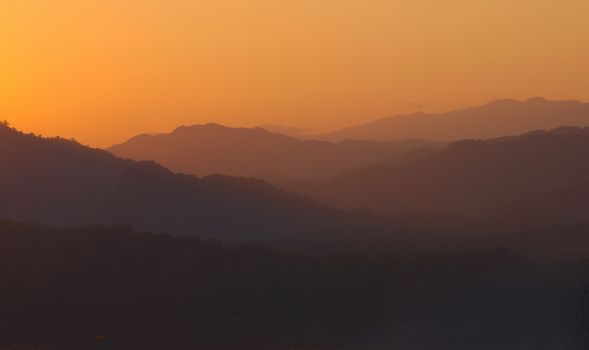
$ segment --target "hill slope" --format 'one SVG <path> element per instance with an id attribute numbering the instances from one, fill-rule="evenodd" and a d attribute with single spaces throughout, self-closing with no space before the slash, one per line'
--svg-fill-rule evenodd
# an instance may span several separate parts
<path id="1" fill-rule="evenodd" d="M 217 174 L 264 178 L 278 183 L 284 178 L 302 180 L 313 180 L 324 179 L 353 168 L 375 162 L 389 161 L 414 148 L 427 147 L 441 147 L 443 143 L 413 140 L 390 142 L 377 142 L 349 141 L 336 144 L 318 141 L 303 141 L 283 135 L 272 133 L 260 128 L 249 129 L 243 128 L 230 128 L 215 124 L 208 124 L 178 128 L 169 134 L 151 135 L 139 135 L 122 144 L 114 146 L 107 150 L 118 156 L 138 160 L 153 160 L 174 171 L 202 176 Z"/>
<path id="2" fill-rule="evenodd" d="M 451 253 L 437 252 L 414 257 L 325 254 L 318 256 L 276 253 L 251 245 L 223 245 L 213 241 L 136 233 L 124 227 L 94 227 L 60 230 L 0 221 L 0 336 L 7 349 L 134 349 L 157 350 L 175 348 L 242 350 L 331 349 L 522 349 L 522 344 L 534 349 L 575 349 L 575 340 L 582 340 L 580 309 L 583 290 L 583 275 L 587 268 L 587 225 L 517 236 L 524 246 L 537 244 L 539 234 L 550 252 L 570 256 L 568 246 L 574 247 L 576 257 L 563 264 L 543 259 L 543 253 L 533 259 L 509 249 L 495 249 L 496 244 L 489 242 L 476 248 L 465 248 Z M 106 336 L 99 344 L 95 334 Z M 416 336 L 416 329 L 427 336 Z"/>
<path id="3" fill-rule="evenodd" d="M 152 162 L 138 162 L 119 159 L 104 151 L 84 147 L 74 142 L 61 139 L 47 139 L 21 133 L 4 125 L 0 125 L 0 162 L 2 169 L 0 176 L 0 218 L 58 226 L 123 223 L 139 229 L 178 234 L 191 234 L 228 239 L 267 240 L 303 237 L 312 238 L 328 231 L 337 231 L 356 220 L 358 224 L 364 227 L 363 217 L 353 216 L 322 206 L 309 199 L 283 192 L 260 180 L 214 176 L 202 178 L 174 173 Z"/>
<path id="4" fill-rule="evenodd" d="M 589 128 L 560 128 L 549 132 L 539 131 L 516 137 L 509 137 L 482 141 L 466 140 L 451 144 L 442 150 L 414 161 L 397 164 L 384 164 L 359 168 L 322 183 L 310 184 L 291 184 L 288 189 L 310 195 L 341 208 L 366 207 L 381 211 L 394 212 L 433 210 L 476 217 L 498 218 L 535 225 L 583 221 L 589 217 Z"/>
<path id="5" fill-rule="evenodd" d="M 516 135 L 539 129 L 553 129 L 562 126 L 589 126 L 589 104 L 576 101 L 550 101 L 538 97 L 522 102 L 511 100 L 500 100 L 481 106 L 444 113 L 430 114 L 420 112 L 415 114 L 395 116 L 374 121 L 369 123 L 340 130 L 323 135 L 313 136 L 318 139 L 333 141 L 350 140 L 379 140 L 383 141 L 412 138 L 417 138 L 452 141 L 467 138 L 492 138 L 510 135 Z"/>

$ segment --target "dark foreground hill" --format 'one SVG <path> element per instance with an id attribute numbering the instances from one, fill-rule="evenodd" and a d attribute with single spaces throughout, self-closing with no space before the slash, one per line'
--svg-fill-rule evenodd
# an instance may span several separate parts
<path id="1" fill-rule="evenodd" d="M 322 206 L 309 199 L 283 192 L 260 180 L 214 176 L 200 178 L 190 175 L 175 174 L 152 162 L 138 162 L 116 158 L 106 151 L 87 148 L 75 142 L 61 139 L 48 139 L 22 133 L 0 124 L 0 217 L 55 226 L 124 223 L 139 229 L 187 235 L 198 234 L 202 236 L 241 240 L 276 240 L 285 244 L 291 240 L 321 240 L 330 232 L 360 232 L 385 227 L 373 215 L 345 213 Z"/>
<path id="2" fill-rule="evenodd" d="M 485 105 L 443 113 L 418 113 L 389 117 L 361 125 L 339 130 L 328 134 L 311 136 L 318 139 L 333 141 L 350 140 L 379 140 L 383 141 L 412 138 L 453 141 L 466 138 L 494 138 L 509 135 L 516 135 L 539 129 L 552 129 L 562 126 L 575 126 L 580 127 L 589 126 L 589 104 L 577 101 L 551 101 L 537 97 L 523 102 L 507 99 L 495 101 Z"/>
<path id="3" fill-rule="evenodd" d="M 466 140 L 453 143 L 439 151 L 410 162 L 382 164 L 359 168 L 336 177 L 328 181 L 314 184 L 292 184 L 289 189 L 313 196 L 329 204 L 343 208 L 367 207 L 375 210 L 396 213 L 431 210 L 462 215 L 470 217 L 491 219 L 494 223 L 505 222 L 528 226 L 539 226 L 550 224 L 585 222 L 589 215 L 589 128 L 560 128 L 548 132 L 538 131 L 515 137 L 509 137 L 487 140 Z"/>
<path id="4" fill-rule="evenodd" d="M 461 249 L 452 253 L 436 252 L 411 257 L 347 255 L 334 254 L 314 256 L 276 252 L 250 245 L 226 246 L 214 241 L 137 233 L 123 226 L 60 230 L 0 221 L 0 337 L 3 348 L 55 350 L 86 349 L 117 350 L 138 349 L 281 350 L 344 349 L 351 350 L 400 348 L 409 350 L 434 349 L 470 350 L 475 349 L 583 349 L 583 273 L 589 265 L 581 259 L 588 254 L 587 226 L 557 228 L 541 233 L 543 238 L 554 237 L 550 255 L 559 250 L 567 262 L 556 263 L 538 250 L 532 256 L 516 247 L 528 247 L 537 234 L 518 235 L 516 241 L 504 240 L 510 249 L 498 249 L 496 243 L 486 243 L 475 249 Z M 573 258 L 562 249 L 572 244 L 578 252 Z"/>
<path id="5" fill-rule="evenodd" d="M 215 241 L 135 233 L 127 227 L 95 227 L 59 230 L 0 221 L 0 341 L 3 346 L 13 345 L 17 348 L 54 349 L 163 349 L 185 348 L 228 349 L 289 349 L 293 346 L 331 344 L 344 344 L 352 339 L 349 333 L 362 334 L 378 316 L 384 295 L 382 287 L 385 271 L 373 270 L 370 264 L 354 258 L 343 258 L 321 261 L 289 254 L 278 255 L 266 249 L 252 246 L 224 246 Z"/>
<path id="6" fill-rule="evenodd" d="M 150 135 L 139 135 L 121 144 L 113 146 L 107 150 L 120 157 L 138 160 L 153 160 L 165 166 L 173 171 L 200 176 L 218 174 L 264 178 L 279 183 L 287 179 L 306 180 L 314 180 L 325 179 L 350 169 L 375 162 L 391 161 L 408 151 L 417 148 L 431 147 L 436 148 L 441 147 L 444 143 L 419 140 L 412 140 L 389 142 L 351 141 L 332 143 L 320 141 L 302 141 L 295 138 L 269 132 L 261 128 L 230 128 L 215 124 L 180 127 L 168 134 Z"/>

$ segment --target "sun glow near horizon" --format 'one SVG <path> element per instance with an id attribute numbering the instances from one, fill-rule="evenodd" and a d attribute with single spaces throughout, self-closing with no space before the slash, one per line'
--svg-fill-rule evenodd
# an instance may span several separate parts
<path id="1" fill-rule="evenodd" d="M 87 1 L 57 0 L 8 0 L 0 3 L 0 119 L 8 119 L 16 127 L 42 134 L 76 138 L 91 145 L 107 146 L 139 132 L 171 130 L 178 125 L 213 121 L 230 125 L 278 124 L 309 128 L 330 129 L 359 123 L 384 116 L 418 110 L 441 111 L 484 102 L 496 97 L 526 98 L 541 95 L 552 99 L 589 99 L 589 39 L 589 2 L 584 0 L 452 1 L 422 0 L 372 1 L 294 0 L 273 1 L 265 0 L 153 0 Z"/>

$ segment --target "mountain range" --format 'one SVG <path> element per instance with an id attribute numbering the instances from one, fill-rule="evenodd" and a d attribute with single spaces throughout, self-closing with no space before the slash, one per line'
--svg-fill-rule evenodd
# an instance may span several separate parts
<path id="1" fill-rule="evenodd" d="M 431 140 L 452 141 L 468 138 L 485 139 L 511 135 L 517 135 L 539 129 L 553 129 L 562 126 L 589 126 L 589 104 L 577 101 L 553 101 L 540 97 L 536 97 L 523 102 L 510 99 L 497 100 L 481 106 L 473 107 L 442 113 L 426 113 L 420 112 L 411 114 L 394 116 L 339 130 L 327 134 L 306 136 L 310 138 L 332 141 L 353 140 L 376 140 L 385 141 L 412 138 L 419 138 Z"/>
<path id="2" fill-rule="evenodd" d="M 60 227 L 96 224 L 127 224 L 137 229 L 155 232 L 208 237 L 231 240 L 287 240 L 302 237 L 319 240 L 322 234 L 354 231 L 353 227 L 375 227 L 376 223 L 372 214 L 352 214 L 329 208 L 301 196 L 284 192 L 261 180 L 216 175 L 200 178 L 190 175 L 175 174 L 155 163 L 119 159 L 106 151 L 85 147 L 75 142 L 58 138 L 50 139 L 22 133 L 5 125 L 0 125 L 0 163 L 2 167 L 2 180 L 0 184 L 0 197 L 7 199 L 0 202 L 0 218 Z"/>
<path id="3" fill-rule="evenodd" d="M 288 180 L 314 180 L 325 179 L 356 167 L 377 162 L 391 161 L 409 151 L 418 148 L 440 148 L 445 143 L 425 141 L 417 139 L 386 142 L 362 141 L 347 141 L 336 143 L 312 140 L 303 141 L 295 138 L 270 132 L 261 128 L 231 128 L 216 124 L 181 126 L 168 134 L 150 135 L 145 134 L 134 137 L 123 143 L 107 149 L 117 156 L 137 160 L 152 160 L 176 172 L 204 176 L 215 174 L 263 178 L 278 184 Z"/>
<path id="4" fill-rule="evenodd" d="M 589 172 L 586 151 L 589 147 L 589 128 L 564 127 L 549 131 L 536 131 L 517 136 L 480 140 L 464 140 L 447 144 L 417 140 L 390 142 L 354 141 L 334 143 L 319 141 L 303 141 L 259 129 L 237 129 L 212 124 L 203 126 L 181 127 L 168 135 L 142 135 L 110 150 L 124 157 L 123 148 L 144 150 L 146 162 L 119 158 L 108 152 L 83 146 L 75 142 L 58 138 L 50 139 L 20 132 L 6 125 L 0 125 L 0 163 L 3 167 L 0 196 L 11 199 L 0 203 L 0 218 L 56 226 L 123 223 L 139 230 L 234 240 L 291 242 L 298 239 L 330 242 L 335 234 L 341 242 L 345 236 L 362 234 L 383 237 L 402 231 L 406 236 L 416 231 L 431 233 L 438 230 L 470 231 L 470 222 L 492 222 L 504 228 L 576 223 L 586 221 L 589 214 L 589 187 L 586 182 Z M 278 188 L 262 180 L 224 175 L 194 176 L 199 173 L 233 172 L 245 176 L 266 171 L 285 174 L 285 178 L 275 178 Z M 177 157 L 178 163 L 169 170 L 153 161 L 169 164 L 152 155 L 161 149 L 163 157 Z M 553 104 L 544 100 L 532 100 L 523 104 Z"/>
<path id="5" fill-rule="evenodd" d="M 192 154 L 200 154 L 202 164 L 210 166 L 217 157 L 225 167 L 233 162 L 223 154 L 241 155 L 236 162 L 261 159 L 251 174 L 272 163 L 258 156 L 270 148 L 279 156 L 289 143 L 301 158 L 282 170 L 315 165 L 323 171 L 294 174 L 314 181 L 283 179 L 279 188 L 259 179 L 218 175 L 198 176 L 170 171 L 153 161 L 122 159 L 107 151 L 89 148 L 74 141 L 24 134 L 0 122 L 0 310 L 0 339 L 11 349 L 156 349 L 181 348 L 228 349 L 358 349 L 381 348 L 424 349 L 582 349 L 586 339 L 579 312 L 586 289 L 589 245 L 589 161 L 589 128 L 567 127 L 483 140 L 468 139 L 445 144 L 416 141 L 386 142 L 358 141 L 336 143 L 298 140 L 257 129 L 232 129 L 214 125 L 181 128 L 170 135 L 152 136 L 167 141 L 184 134 L 187 147 L 172 149 L 200 172 Z M 212 139 L 193 148 L 195 131 Z M 374 152 L 381 158 L 362 159 L 360 155 Z M 354 162 L 344 158 L 355 153 Z"/>
<path id="6" fill-rule="evenodd" d="M 291 183 L 285 186 L 288 190 L 314 197 L 328 204 L 341 208 L 367 207 L 373 210 L 391 213 L 397 213 L 431 210 L 462 215 L 473 218 L 491 218 L 496 221 L 543 225 L 585 221 L 589 216 L 589 139 L 589 128 L 564 127 L 549 131 L 536 131 L 519 136 L 482 140 L 465 140 L 452 143 L 440 150 L 415 160 L 401 163 L 386 163 L 357 168 L 326 181 L 313 183 Z"/>

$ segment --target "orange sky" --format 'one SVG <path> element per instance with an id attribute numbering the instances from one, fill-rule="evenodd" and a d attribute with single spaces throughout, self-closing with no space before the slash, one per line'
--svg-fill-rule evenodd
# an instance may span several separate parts
<path id="1" fill-rule="evenodd" d="M 585 0 L 82 0 L 1 0 L 0 5 L 0 119 L 7 119 L 18 128 L 48 135 L 64 135 L 95 146 L 107 146 L 139 132 L 168 131 L 178 125 L 212 121 L 232 125 L 250 126 L 270 123 L 324 129 L 346 126 L 398 113 L 418 110 L 439 111 L 485 102 L 498 97 L 525 98 L 538 95 L 553 98 L 589 100 L 589 1 Z"/>

